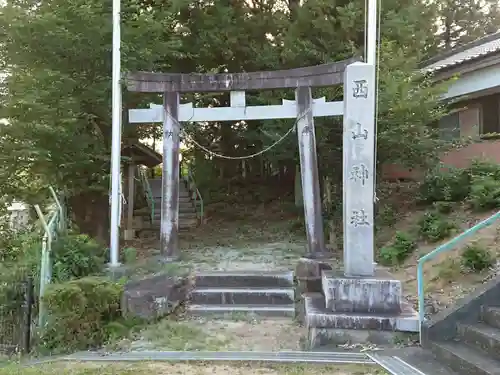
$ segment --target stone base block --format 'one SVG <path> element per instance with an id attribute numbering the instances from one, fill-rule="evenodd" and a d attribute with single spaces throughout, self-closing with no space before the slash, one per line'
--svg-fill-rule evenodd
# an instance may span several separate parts
<path id="1" fill-rule="evenodd" d="M 411 335 L 419 330 L 418 313 L 407 303 L 402 304 L 402 312 L 398 314 L 336 313 L 327 309 L 322 295 L 318 293 L 304 295 L 304 323 L 308 329 L 307 346 L 308 350 L 328 346 L 337 346 L 347 344 L 365 344 L 369 343 L 379 345 L 393 344 L 401 341 L 403 335 Z"/>
<path id="2" fill-rule="evenodd" d="M 334 329 L 378 330 L 398 331 L 407 332 L 419 332 L 419 323 L 418 314 L 409 303 L 403 302 L 401 306 L 401 312 L 392 314 L 358 313 L 339 313 L 333 312 L 326 308 L 322 294 L 308 294 L 304 296 L 305 323 L 308 328 L 315 327 Z"/>
<path id="3" fill-rule="evenodd" d="M 326 308 L 334 312 L 365 313 L 389 313 L 396 314 L 401 312 L 402 291 L 401 282 L 392 278 L 387 271 L 378 269 L 373 277 L 369 278 L 353 277 L 346 276 L 339 271 L 323 271 L 322 278 L 322 283 L 323 293 L 325 297 Z"/>
<path id="4" fill-rule="evenodd" d="M 298 263 L 296 269 L 295 273 L 298 284 L 299 290 L 299 294 L 309 292 L 309 293 L 316 292 L 321 292 L 322 288 L 322 279 L 322 272 L 327 270 L 331 270 L 332 268 L 331 264 L 324 260 L 305 258 L 301 258 Z"/>
<path id="5" fill-rule="evenodd" d="M 126 229 L 128 230 L 124 230 L 124 240 L 127 241 L 131 241 L 135 239 L 135 233 L 136 233 L 135 229 Z"/>

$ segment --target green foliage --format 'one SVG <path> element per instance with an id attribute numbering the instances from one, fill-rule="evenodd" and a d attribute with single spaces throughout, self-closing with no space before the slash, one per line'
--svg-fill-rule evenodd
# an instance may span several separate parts
<path id="1" fill-rule="evenodd" d="M 449 218 L 441 214 L 436 211 L 429 211 L 424 214 L 418 223 L 419 231 L 419 235 L 424 239 L 430 242 L 436 242 L 450 236 L 452 232 L 456 227 L 450 220 Z"/>
<path id="2" fill-rule="evenodd" d="M 121 318 L 120 304 L 124 286 L 102 277 L 87 277 L 67 282 L 49 285 L 44 298 L 50 319 L 46 327 L 41 331 L 41 344 L 45 350 L 52 352 L 67 351 L 100 347 L 109 340 L 112 336 L 117 334 L 116 321 Z"/>
<path id="3" fill-rule="evenodd" d="M 52 273 L 54 282 L 69 280 L 97 274 L 103 270 L 106 258 L 106 249 L 93 239 L 84 234 L 71 233 L 59 238 L 52 246 Z"/>
<path id="4" fill-rule="evenodd" d="M 441 145 L 436 127 L 429 125 L 438 120 L 448 112 L 444 104 L 438 97 L 445 91 L 448 83 L 437 84 L 425 76 L 418 73 L 419 52 L 408 54 L 408 50 L 394 41 L 384 40 L 382 44 L 380 70 L 380 90 L 378 98 L 379 112 L 377 127 L 377 158 L 380 163 L 395 163 L 413 168 L 426 167 L 435 164 Z"/>
<path id="5" fill-rule="evenodd" d="M 480 159 L 478 160 L 473 160 L 468 170 L 472 179 L 479 177 L 488 177 L 496 179 L 500 179 L 500 166 L 498 163 Z"/>
<path id="6" fill-rule="evenodd" d="M 492 209 L 500 207 L 500 186 L 498 182 L 500 179 L 500 164 L 480 160 L 473 162 L 469 168 L 462 168 L 446 167 L 439 165 L 435 168 L 431 169 L 426 175 L 420 189 L 420 200 L 427 203 L 432 203 L 440 213 L 446 213 L 451 209 L 451 205 L 444 206 L 448 202 L 459 202 L 467 200 L 475 211 L 480 211 Z"/>
<path id="7" fill-rule="evenodd" d="M 383 227 L 392 226 L 397 222 L 398 218 L 396 208 L 391 205 L 385 204 L 387 205 L 383 205 L 377 209 L 376 218 L 376 224 L 377 228 L 379 226 Z"/>
<path id="8" fill-rule="evenodd" d="M 453 210 L 453 202 L 439 201 L 433 203 L 433 208 L 434 206 L 435 210 L 441 214 L 448 214 L 452 212 Z"/>
<path id="9" fill-rule="evenodd" d="M 500 180 L 490 177 L 475 177 L 472 181 L 471 189 L 469 197 L 469 201 L 473 209 L 477 211 L 493 209 L 500 207 Z"/>
<path id="10" fill-rule="evenodd" d="M 128 247 L 123 249 L 123 255 L 125 264 L 130 264 L 134 263 L 137 259 L 137 249 L 132 247 Z"/>
<path id="11" fill-rule="evenodd" d="M 417 244 L 413 237 L 407 233 L 398 231 L 395 236 L 395 237 L 390 245 L 380 249 L 379 258 L 380 263 L 384 265 L 394 265 L 399 264 L 405 261 L 413 252 L 416 248 Z"/>
<path id="12" fill-rule="evenodd" d="M 462 265 L 468 270 L 478 272 L 494 266 L 495 260 L 491 253 L 486 249 L 478 244 L 472 244 L 467 246 L 461 254 Z"/>
<path id="13" fill-rule="evenodd" d="M 17 232 L 12 231 L 6 226 L 0 225 L 0 264 L 24 263 L 27 261 L 27 257 L 33 255 L 32 247 L 36 245 L 40 245 L 40 236 L 38 233 L 28 230 Z M 30 263 L 34 260 L 31 258 Z"/>
<path id="14" fill-rule="evenodd" d="M 468 196 L 470 187 L 470 181 L 469 170 L 452 167 L 450 167 L 440 164 L 427 172 L 420 188 L 420 198 L 423 202 L 430 203 L 441 201 L 448 202 L 458 202 L 462 201 Z"/>
<path id="15" fill-rule="evenodd" d="M 65 191 L 78 225 L 100 221 L 99 211 L 109 186 L 111 59 L 111 3 L 94 0 L 47 0 L 34 7 L 32 3 L 15 0 L 5 4 L 0 15 L 0 32 L 3 36 L 0 69 L 8 74 L 0 83 L 0 118 L 7 118 L 11 125 L 0 127 L 2 146 L 0 153 L 0 194 L 14 195 L 33 203 L 43 187 L 49 183 Z M 286 69 L 342 60 L 363 53 L 364 1 L 337 3 L 321 0 L 288 3 L 282 1 L 250 2 L 239 0 L 228 2 L 187 1 L 153 2 L 126 0 L 122 2 L 122 59 L 124 71 L 230 72 Z M 444 88 L 417 73 L 418 63 L 434 37 L 434 11 L 424 4 L 388 0 L 381 11 L 381 20 L 385 38 L 381 48 L 378 144 L 380 162 L 397 161 L 414 165 L 427 164 L 436 150 L 435 132 L 428 124 L 443 114 L 445 108 L 436 101 Z M 209 158 L 198 149 L 190 148 L 182 154 L 194 163 L 199 186 L 214 185 L 220 179 L 226 181 L 245 170 L 246 179 L 259 181 L 275 176 L 277 171 L 293 174 L 297 156 L 297 142 L 291 135 L 270 152 L 246 162 Z M 243 125 L 226 123 L 185 124 L 186 130 L 196 141 L 217 152 L 231 156 L 253 154 L 272 144 L 294 124 L 291 120 L 251 121 Z M 318 119 L 316 127 L 321 169 L 325 175 L 340 170 L 341 138 L 329 119 Z M 293 99 L 293 90 L 274 90 L 269 92 L 247 93 L 248 104 L 279 104 L 282 98 Z M 228 106 L 229 94 L 184 95 L 197 107 Z M 124 127 L 124 138 L 137 139 L 161 133 L 159 126 Z M 158 100 L 157 96 L 124 92 L 124 101 L 128 108 L 136 108 Z M 342 98 L 341 88 L 321 88 L 314 93 L 334 100 Z M 276 179 L 279 186 L 292 186 Z M 235 196 L 231 193 L 223 195 L 226 199 Z"/>
<path id="16" fill-rule="evenodd" d="M 474 161 L 470 168 L 471 184 L 470 188 L 469 201 L 473 209 L 479 211 L 493 209 L 500 207 L 500 167 L 497 163 L 482 161 Z"/>

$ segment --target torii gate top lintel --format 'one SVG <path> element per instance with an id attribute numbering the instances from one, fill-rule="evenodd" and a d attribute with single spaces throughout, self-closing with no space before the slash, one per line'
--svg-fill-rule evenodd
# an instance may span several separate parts
<path id="1" fill-rule="evenodd" d="M 134 92 L 147 92 L 152 93 L 175 92 L 183 93 L 190 92 L 212 92 L 254 90 L 306 87 L 322 87 L 342 84 L 344 79 L 344 71 L 349 64 L 360 60 L 356 57 L 342 61 L 314 66 L 284 70 L 237 73 L 202 74 L 196 73 L 168 73 L 138 72 L 126 74 L 127 90 Z"/>

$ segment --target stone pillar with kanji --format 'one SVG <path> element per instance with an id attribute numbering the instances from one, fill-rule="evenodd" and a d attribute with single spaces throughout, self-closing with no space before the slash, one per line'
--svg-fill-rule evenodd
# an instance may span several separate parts
<path id="1" fill-rule="evenodd" d="M 343 146 L 343 187 L 344 271 L 347 276 L 354 276 L 365 277 L 374 275 L 374 194 L 375 154 L 375 80 L 373 67 L 365 63 L 354 63 L 346 67 L 344 87 L 344 123 Z"/>

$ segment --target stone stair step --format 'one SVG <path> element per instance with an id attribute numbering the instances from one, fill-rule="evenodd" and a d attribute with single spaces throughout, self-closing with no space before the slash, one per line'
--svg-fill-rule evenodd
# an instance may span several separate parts
<path id="1" fill-rule="evenodd" d="M 190 201 L 189 204 L 183 205 L 185 204 L 180 204 L 179 207 L 179 213 L 192 213 L 196 214 L 196 210 L 194 206 Z M 139 211 L 134 211 L 135 216 L 144 216 L 151 215 L 151 211 L 149 209 L 146 211 L 143 210 Z M 156 205 L 155 203 L 155 210 L 154 208 L 155 216 L 158 216 L 157 217 L 161 216 L 161 212 L 160 210 L 161 204 Z"/>
<path id="2" fill-rule="evenodd" d="M 182 204 L 191 203 L 192 201 L 191 197 L 188 195 L 180 195 L 179 198 L 179 204 Z M 154 196 L 153 198 L 155 205 L 157 204 L 161 204 L 161 195 L 157 196 Z"/>
<path id="3" fill-rule="evenodd" d="M 483 308 L 482 317 L 483 321 L 487 324 L 493 327 L 500 329 L 500 308 L 498 307 L 485 307 Z"/>
<path id="4" fill-rule="evenodd" d="M 194 316 L 209 316 L 233 318 L 237 315 L 253 315 L 269 317 L 295 317 L 295 305 L 214 305 L 190 305 L 188 308 L 189 315 Z"/>
<path id="5" fill-rule="evenodd" d="M 462 375 L 500 375 L 500 364 L 499 362 L 489 358 L 478 350 L 465 344 L 456 342 L 448 341 L 450 342 L 434 342 L 430 343 L 432 351 L 436 357 L 442 361 L 454 371 Z"/>
<path id="6" fill-rule="evenodd" d="M 183 220 L 187 220 L 196 219 L 197 217 L 197 216 L 196 212 L 179 212 L 179 221 Z M 155 210 L 154 219 L 155 220 L 161 220 L 161 212 L 159 212 Z"/>
<path id="7" fill-rule="evenodd" d="M 195 282 L 196 288 L 235 288 L 239 287 L 248 288 L 285 288 L 294 286 L 294 276 L 293 271 L 215 271 L 211 272 L 197 273 Z"/>
<path id="8" fill-rule="evenodd" d="M 479 348 L 492 357 L 500 360 L 500 329 L 492 327 L 486 324 L 479 323 L 471 325 L 458 323 L 457 326 L 458 337 L 462 339 L 467 344 Z"/>
<path id="9" fill-rule="evenodd" d="M 179 229 L 181 230 L 185 228 L 192 228 L 197 226 L 198 225 L 198 221 L 195 217 L 194 219 L 179 219 Z M 152 221 L 152 229 L 156 228 L 158 231 L 162 223 L 161 222 L 159 218 Z"/>
<path id="10" fill-rule="evenodd" d="M 274 289 L 268 288 L 197 288 L 192 291 L 191 298 L 193 304 L 202 305 L 286 305 L 290 305 L 294 303 L 294 288 L 276 288 Z"/>

